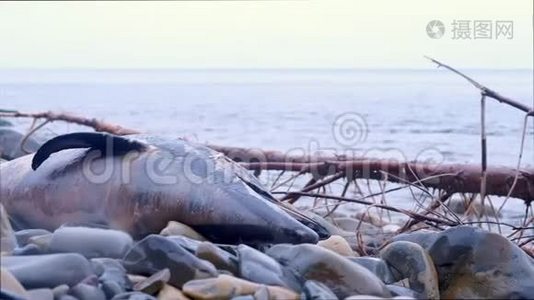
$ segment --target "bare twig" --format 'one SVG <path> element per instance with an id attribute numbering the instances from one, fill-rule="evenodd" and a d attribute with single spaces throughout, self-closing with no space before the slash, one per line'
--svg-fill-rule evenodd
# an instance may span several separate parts
<path id="1" fill-rule="evenodd" d="M 438 67 L 443 67 L 451 71 L 464 78 L 474 86 L 481 91 L 482 94 L 489 97 L 516 108 L 524 112 L 529 114 L 533 112 L 533 108 L 526 105 L 522 103 L 507 97 L 503 96 L 496 92 L 481 84 L 470 77 L 461 72 L 456 69 L 445 64 L 437 60 L 427 56 L 424 57 L 438 65 Z"/>
<path id="2" fill-rule="evenodd" d="M 28 118 L 41 119 L 45 119 L 50 122 L 55 121 L 63 121 L 73 123 L 90 127 L 94 129 L 95 131 L 106 132 L 118 135 L 123 135 L 134 134 L 139 133 L 139 131 L 123 127 L 95 119 L 96 118 L 90 119 L 67 113 L 56 113 L 49 111 L 50 112 L 32 113 L 24 113 L 16 111 L 0 111 L 0 117 Z"/>

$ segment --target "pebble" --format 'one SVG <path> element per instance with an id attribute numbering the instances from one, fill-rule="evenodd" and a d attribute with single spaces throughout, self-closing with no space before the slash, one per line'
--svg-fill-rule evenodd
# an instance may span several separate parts
<path id="1" fill-rule="evenodd" d="M 28 244 L 25 246 L 33 245 L 37 246 L 43 254 L 47 254 L 53 234 L 42 234 L 44 235 L 39 235 L 33 236 L 28 239 Z"/>
<path id="2" fill-rule="evenodd" d="M 88 260 L 79 254 L 71 253 L 65 253 L 63 254 L 52 254 L 29 256 L 6 256 L 2 257 L 2 266 L 9 270 L 21 283 L 26 289 L 49 288 L 53 288 L 62 284 L 73 286 L 85 278 L 93 274 L 92 267 Z"/>
<path id="3" fill-rule="evenodd" d="M 430 237 L 423 235 L 412 236 L 408 234 L 396 239 L 399 240 L 404 238 L 419 244 L 427 250 L 437 269 L 441 298 L 531 298 L 534 293 L 534 260 L 517 246 L 499 234 L 486 231 L 479 228 L 468 226 L 457 226 L 438 233 L 427 233 Z"/>
<path id="4" fill-rule="evenodd" d="M 199 241 L 205 241 L 207 240 L 203 236 L 187 225 L 174 221 L 169 221 L 167 225 L 164 229 L 161 230 L 160 235 L 165 236 L 171 236 L 175 235 L 178 236 L 182 236 L 193 239 Z"/>
<path id="5" fill-rule="evenodd" d="M 144 279 L 137 283 L 133 286 L 133 290 L 143 292 L 152 295 L 156 295 L 165 285 L 169 280 L 171 275 L 169 269 L 166 268 L 153 274 L 149 277 Z"/>
<path id="6" fill-rule="evenodd" d="M 236 296 L 231 298 L 231 300 L 257 300 L 254 295 L 245 295 L 241 296 Z"/>
<path id="7" fill-rule="evenodd" d="M 56 286 L 52 290 L 54 297 L 54 299 L 58 299 L 63 296 L 68 294 L 70 288 L 68 285 L 64 284 Z"/>
<path id="8" fill-rule="evenodd" d="M 380 278 L 383 283 L 390 284 L 396 281 L 389 267 L 385 261 L 379 258 L 367 256 L 363 257 L 349 257 L 350 260 L 364 267 Z"/>
<path id="9" fill-rule="evenodd" d="M 0 118 L 0 126 L 10 127 L 14 125 L 13 124 L 7 120 L 2 118 Z"/>
<path id="10" fill-rule="evenodd" d="M 301 299 L 306 300 L 328 300 L 337 299 L 337 296 L 325 285 L 317 281 L 313 280 L 307 280 L 304 285 L 301 295 Z"/>
<path id="11" fill-rule="evenodd" d="M 0 267 L 0 285 L 1 289 L 8 292 L 13 295 L 20 297 L 26 297 L 26 293 L 27 293 L 25 289 L 22 285 L 13 275 L 12 273 L 5 268 L 4 267 Z"/>
<path id="12" fill-rule="evenodd" d="M 17 241 L 13 230 L 9 220 L 9 216 L 5 210 L 3 205 L 0 202 L 0 255 L 10 255 L 17 246 Z"/>
<path id="13" fill-rule="evenodd" d="M 195 255 L 199 258 L 210 262 L 219 270 L 224 270 L 228 271 L 233 274 L 238 274 L 238 259 L 236 256 L 229 253 L 216 246 L 216 245 L 210 242 L 201 242 L 196 249 Z"/>
<path id="14" fill-rule="evenodd" d="M 33 300 L 54 300 L 54 295 L 52 289 L 42 288 L 38 289 L 27 290 L 27 298 Z M 79 299 L 82 300 L 86 300 L 84 299 Z M 94 299 L 97 300 L 101 300 L 99 299 Z"/>
<path id="15" fill-rule="evenodd" d="M 132 284 L 127 275 L 125 269 L 119 261 L 114 259 L 106 258 L 94 258 L 96 259 L 91 259 L 91 263 L 98 277 L 98 279 L 102 286 L 102 289 L 106 295 L 107 299 L 111 298 L 117 294 L 123 293 L 127 291 L 132 289 Z"/>
<path id="16" fill-rule="evenodd" d="M 356 255 L 351 248 L 348 242 L 342 237 L 338 235 L 333 235 L 328 238 L 328 239 L 320 241 L 316 244 L 319 246 L 332 251 L 343 256 L 354 256 Z"/>
<path id="17" fill-rule="evenodd" d="M 239 245 L 237 249 L 239 260 L 239 277 L 257 283 L 285 287 L 299 292 L 301 287 L 296 277 L 292 275 L 289 271 L 284 269 L 276 260 L 265 254 L 257 250 L 245 245 Z"/>
<path id="18" fill-rule="evenodd" d="M 253 294 L 254 299 L 259 300 L 269 300 L 275 297 L 271 297 L 269 289 L 268 290 L 267 286 L 262 286 Z"/>
<path id="19" fill-rule="evenodd" d="M 102 290 L 95 286 L 83 283 L 80 283 L 70 289 L 69 294 L 77 299 L 82 300 L 106 300 L 106 296 Z"/>
<path id="20" fill-rule="evenodd" d="M 126 293 L 122 293 L 115 296 L 110 300 L 156 300 L 158 299 L 150 295 L 140 292 L 128 292 Z"/>
<path id="21" fill-rule="evenodd" d="M 169 268 L 171 275 L 169 283 L 176 287 L 182 287 L 183 284 L 193 279 L 200 278 L 214 277 L 218 274 L 216 268 L 209 262 L 198 258 L 175 242 L 165 237 L 157 235 L 149 235 L 139 242 L 127 253 L 123 259 L 123 264 L 127 271 L 131 273 L 149 276 L 165 268 Z"/>
<path id="22" fill-rule="evenodd" d="M 440 294 L 438 284 L 438 276 L 432 260 L 426 250 L 416 243 L 405 241 L 399 241 L 389 244 L 380 251 L 380 255 L 394 271 L 395 280 L 399 281 L 408 277 L 410 288 L 415 291 L 422 294 L 425 299 L 440 299 Z"/>
<path id="23" fill-rule="evenodd" d="M 133 245 L 133 240 L 127 233 L 117 230 L 86 227 L 71 227 L 63 226 L 54 231 L 51 238 L 48 249 L 52 253 L 60 253 L 69 252 L 78 253 L 88 258 L 106 257 L 111 258 L 122 258 L 125 254 Z"/>
<path id="24" fill-rule="evenodd" d="M 48 235 L 49 235 L 53 234 L 49 231 L 44 229 L 25 229 L 15 232 L 15 236 L 18 244 L 20 247 L 24 246 L 29 243 L 30 239 L 31 238 L 35 236 Z"/>
<path id="25" fill-rule="evenodd" d="M 391 284 L 390 285 L 386 285 L 386 286 L 393 296 L 398 297 L 406 297 L 416 299 L 425 299 L 425 296 L 420 293 L 416 292 L 411 289 L 397 285 Z"/>
<path id="26" fill-rule="evenodd" d="M 196 253 L 198 247 L 202 242 L 182 236 L 168 236 L 167 239 L 175 243 L 184 249 L 188 251 L 193 254 Z"/>
<path id="27" fill-rule="evenodd" d="M 220 275 L 215 278 L 202 279 L 190 281 L 185 284 L 182 289 L 184 294 L 194 299 L 206 300 L 217 299 L 230 299 L 237 296 L 252 295 L 256 293 L 263 285 L 227 275 Z M 299 295 L 292 291 L 281 287 L 273 286 L 266 286 L 270 299 L 290 300 L 295 299 L 299 299 Z"/>
<path id="28" fill-rule="evenodd" d="M 324 284 L 329 288 L 340 298 L 344 298 L 356 294 L 367 294 L 387 297 L 391 295 L 381 280 L 367 269 L 332 251 L 315 245 L 307 244 L 294 245 L 280 244 L 272 247 L 265 253 L 277 260 L 280 264 L 289 268 L 294 272 L 306 280 L 315 280 Z"/>
<path id="29" fill-rule="evenodd" d="M 420 230 L 415 232 L 407 233 L 403 233 L 396 236 L 391 240 L 392 242 L 399 241 L 407 241 L 416 243 L 423 247 L 423 248 L 428 249 L 436 241 L 437 237 L 437 232 L 428 230 Z"/>
<path id="30" fill-rule="evenodd" d="M 22 141 L 26 135 L 20 132 L 9 127 L 0 126 L 0 156 L 5 159 L 10 160 L 23 156 L 27 155 L 27 153 L 21 149 L 20 145 Z M 24 145 L 24 149 L 28 150 L 31 153 L 35 152 L 40 147 L 40 143 L 31 136 L 26 138 Z"/>
<path id="31" fill-rule="evenodd" d="M 157 299 L 160 300 L 189 300 L 189 298 L 183 294 L 180 290 L 170 285 L 166 284 L 160 291 L 158 294 Z"/>

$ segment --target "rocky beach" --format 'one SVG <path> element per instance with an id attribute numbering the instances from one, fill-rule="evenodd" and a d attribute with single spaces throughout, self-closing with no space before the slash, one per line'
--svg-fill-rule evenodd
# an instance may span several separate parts
<path id="1" fill-rule="evenodd" d="M 158 234 L 151 234 L 137 241 L 125 232 L 109 229 L 66 224 L 52 232 L 38 228 L 13 231 L 7 214 L 2 207 L 1 299 L 40 299 L 44 300 L 99 299 L 236 299 L 244 300 L 293 299 L 458 299 L 472 298 L 527 299 L 534 295 L 534 260 L 521 249 L 501 235 L 470 226 L 459 226 L 439 232 L 426 230 L 396 235 L 383 229 L 388 225 L 378 226 L 361 219 L 347 217 L 322 219 L 319 215 L 314 217 L 327 225 L 332 236 L 315 244 L 278 244 L 253 247 L 243 244 L 233 245 L 212 243 L 186 225 L 173 221 Z M 361 253 L 362 236 L 371 236 L 363 246 L 366 253 Z"/>

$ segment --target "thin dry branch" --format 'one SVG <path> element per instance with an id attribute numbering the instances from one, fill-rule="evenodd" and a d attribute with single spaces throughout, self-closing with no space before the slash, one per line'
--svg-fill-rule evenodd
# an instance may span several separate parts
<path id="1" fill-rule="evenodd" d="M 314 197 L 348 202 L 366 205 L 381 208 L 385 210 L 391 211 L 399 213 L 404 214 L 412 218 L 422 222 L 432 222 L 432 223 L 450 226 L 457 226 L 459 223 L 449 221 L 449 220 L 438 218 L 433 217 L 420 214 L 404 209 L 387 205 L 372 202 L 363 200 L 324 194 L 303 192 L 291 192 L 291 194 L 297 194 L 301 196 Z M 276 194 L 287 194 L 284 192 L 273 192 Z"/>
<path id="2" fill-rule="evenodd" d="M 439 67 L 443 67 L 457 74 L 465 79 L 478 89 L 480 90 L 482 94 L 486 96 L 516 108 L 530 115 L 534 115 L 534 109 L 520 102 L 510 98 L 501 95 L 495 91 L 485 86 L 468 76 L 454 68 L 447 65 L 437 60 L 427 56 L 424 57 L 428 59 L 434 63 Z"/>
<path id="3" fill-rule="evenodd" d="M 48 112 L 32 113 L 26 113 L 15 111 L 10 111 L 2 110 L 0 113 L 0 117 L 29 118 L 40 119 L 44 119 L 50 122 L 55 121 L 63 121 L 77 124 L 87 126 L 92 128 L 96 131 L 102 132 L 106 132 L 118 135 L 124 135 L 140 133 L 140 132 L 136 130 L 123 127 L 113 124 L 98 120 L 95 118 L 87 118 L 68 113 L 57 113 L 49 111 Z"/>

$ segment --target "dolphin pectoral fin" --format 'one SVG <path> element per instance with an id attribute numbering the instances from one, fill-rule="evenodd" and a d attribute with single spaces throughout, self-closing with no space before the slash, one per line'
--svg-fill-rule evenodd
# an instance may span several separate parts
<path id="1" fill-rule="evenodd" d="M 49 140 L 40 147 L 35 154 L 32 161 L 32 169 L 35 170 L 53 153 L 66 149 L 79 148 L 90 148 L 100 150 L 106 156 L 111 150 L 112 155 L 121 155 L 133 150 L 141 151 L 145 150 L 148 146 L 141 142 L 123 137 L 104 133 L 90 132 L 80 132 L 78 133 L 72 133 L 58 136 Z"/>

